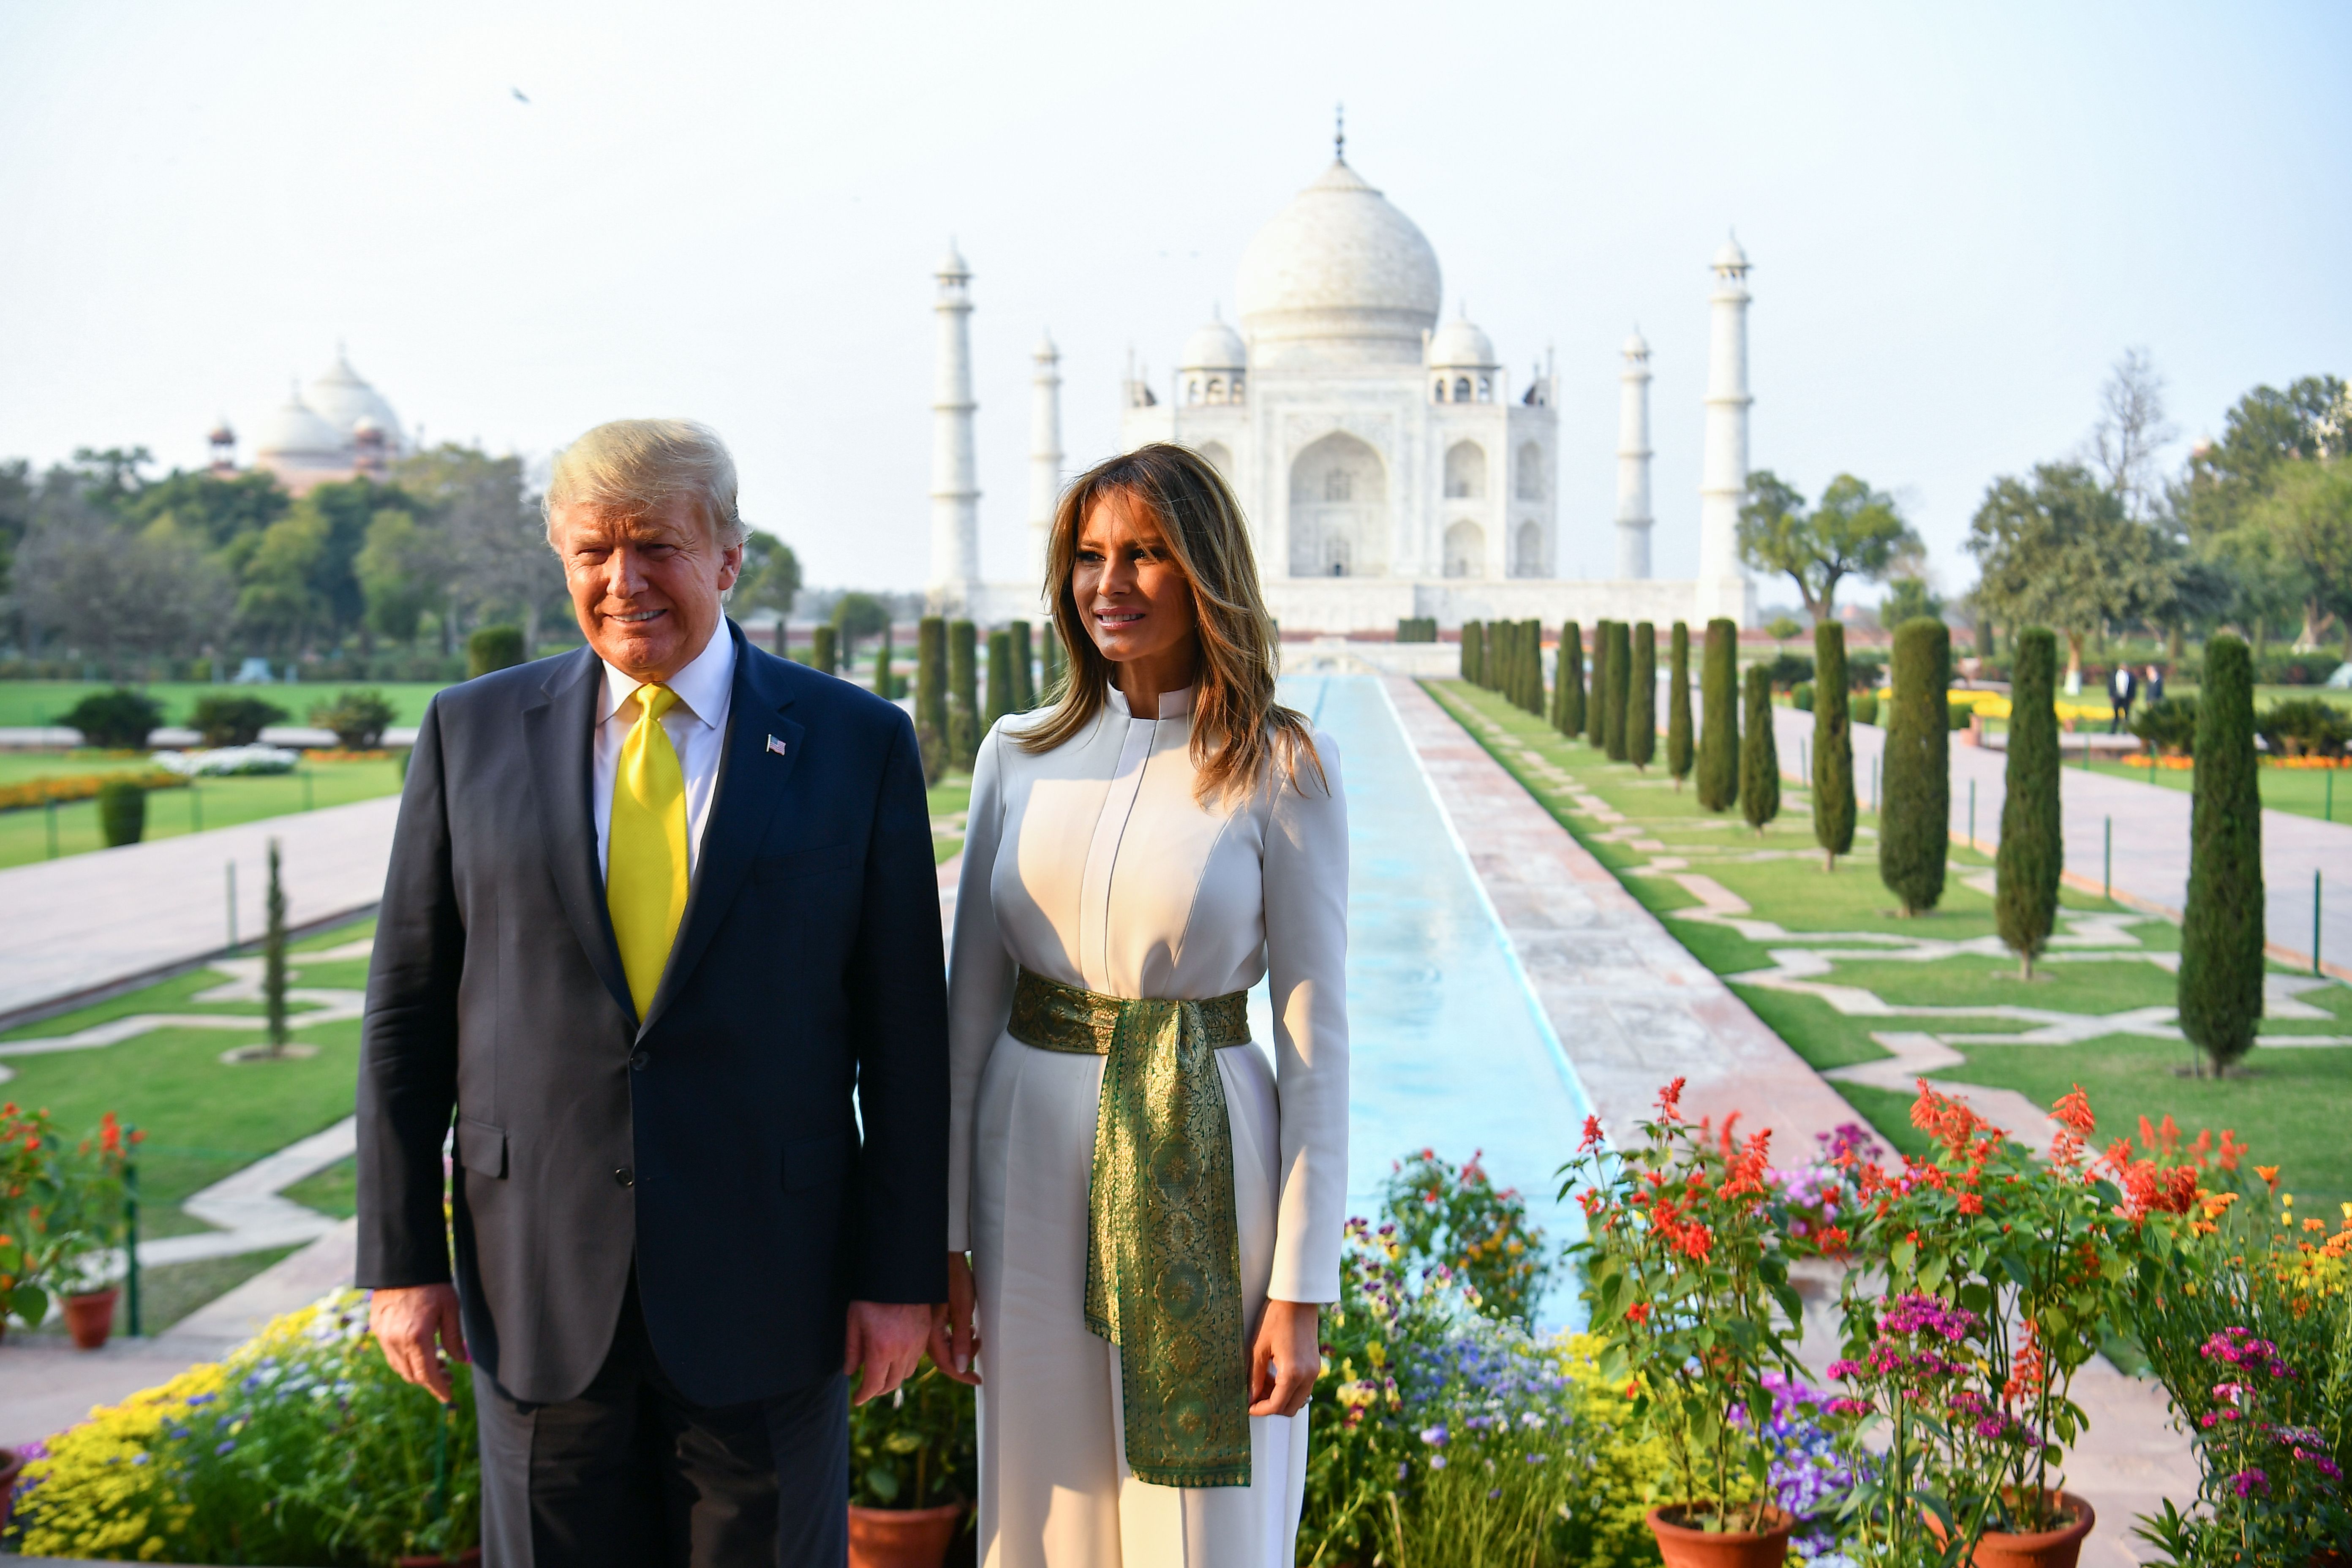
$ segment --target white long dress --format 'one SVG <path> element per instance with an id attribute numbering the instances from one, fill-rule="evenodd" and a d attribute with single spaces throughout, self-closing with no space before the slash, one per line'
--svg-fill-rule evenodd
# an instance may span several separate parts
<path id="1" fill-rule="evenodd" d="M 983 742 L 974 772 L 950 968 L 952 1091 L 950 1248 L 973 1253 L 981 1351 L 979 1553 L 992 1568 L 1290 1568 L 1303 1492 L 1307 1415 L 1251 1418 L 1251 1485 L 1183 1489 L 1139 1481 L 1125 1466 L 1118 1350 L 1087 1331 L 1083 1317 L 1090 1166 L 1105 1058 L 1038 1049 L 1005 1035 L 1016 965 L 1053 980 L 1116 997 L 1204 999 L 1247 989 L 1270 973 L 1275 1040 L 1216 1051 L 1232 1136 L 1245 1334 L 1254 1339 L 1267 1297 L 1315 1303 L 1337 1300 L 1347 1164 L 1346 824 L 1337 748 L 1317 734 L 1328 794 L 1303 766 L 1299 790 L 1275 777 L 1231 810 L 1194 802 L 1190 689 L 1163 696 L 1157 716 L 1136 718 L 1117 690 L 1085 734 L 1042 756 L 1024 752 L 998 724 Z"/>

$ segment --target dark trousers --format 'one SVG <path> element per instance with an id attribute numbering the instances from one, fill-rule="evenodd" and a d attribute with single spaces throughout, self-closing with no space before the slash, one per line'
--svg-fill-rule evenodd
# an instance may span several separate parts
<path id="1" fill-rule="evenodd" d="M 846 1563 L 847 1380 L 840 1376 L 763 1403 L 716 1408 L 693 1405 L 669 1383 L 652 1351 L 633 1279 L 604 1364 L 582 1395 L 560 1404 L 532 1405 L 514 1400 L 477 1367 L 475 1373 L 483 1484 L 482 1540 L 486 1568 L 840 1568 Z"/>

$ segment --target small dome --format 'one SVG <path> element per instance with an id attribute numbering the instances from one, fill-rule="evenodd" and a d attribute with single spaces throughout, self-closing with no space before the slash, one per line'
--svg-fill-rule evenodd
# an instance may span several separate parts
<path id="1" fill-rule="evenodd" d="M 1033 359 L 1041 362 L 1059 361 L 1058 348 L 1048 331 L 1044 331 L 1033 353 Z"/>
<path id="2" fill-rule="evenodd" d="M 401 446 L 400 425 L 386 399 L 355 372 L 340 348 L 335 364 L 308 384 L 302 401 L 347 439 L 362 418 L 372 419 L 383 434 L 388 448 Z"/>
<path id="3" fill-rule="evenodd" d="M 1621 352 L 1626 358 L 1646 358 L 1652 351 L 1641 333 L 1635 330 L 1622 343 Z"/>
<path id="4" fill-rule="evenodd" d="M 1179 366 L 1180 370 L 1238 371 L 1246 369 L 1246 351 L 1241 337 L 1220 319 L 1214 319 L 1195 329 L 1187 338 Z"/>
<path id="5" fill-rule="evenodd" d="M 300 466 L 332 466 L 344 461 L 348 447 L 342 433 L 303 401 L 297 392 L 264 422 L 255 445 L 256 458 L 287 462 Z"/>
<path id="6" fill-rule="evenodd" d="M 1494 368 L 1496 363 L 1492 344 L 1486 334 L 1469 321 L 1465 313 L 1439 330 L 1429 342 L 1426 362 L 1432 368 Z"/>
<path id="7" fill-rule="evenodd" d="M 1728 238 L 1715 255 L 1710 266 L 1717 270 L 1745 269 L 1751 265 L 1735 236 Z"/>
<path id="8" fill-rule="evenodd" d="M 236 439 L 234 429 L 226 419 L 223 417 L 208 434 L 207 439 L 210 444 L 217 446 L 234 445 Z"/>
<path id="9" fill-rule="evenodd" d="M 935 277 L 942 279 L 953 278 L 969 279 L 971 272 L 951 239 L 944 255 L 935 268 Z"/>
<path id="10" fill-rule="evenodd" d="M 1252 239 L 1240 262 L 1238 295 L 1242 322 L 1260 360 L 1351 358 L 1369 363 L 1417 363 L 1423 333 L 1437 325 L 1442 279 L 1435 252 L 1420 229 L 1343 161 L 1336 161 L 1321 177 L 1302 191 Z"/>

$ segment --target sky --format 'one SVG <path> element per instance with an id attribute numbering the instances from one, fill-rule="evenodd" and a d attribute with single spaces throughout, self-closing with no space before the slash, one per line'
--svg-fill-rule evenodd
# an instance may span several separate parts
<path id="1" fill-rule="evenodd" d="M 1900 498 L 1948 592 L 1973 580 L 1959 542 L 1988 481 L 2079 447 L 2110 364 L 2132 346 L 2152 354 L 2185 449 L 2252 385 L 2352 373 L 2352 8 L 2340 5 L 1384 4 L 614 5 L 0 3 L 0 454 L 53 462 L 81 446 L 147 445 L 163 465 L 197 466 L 216 417 L 249 431 L 342 345 L 412 428 L 537 459 L 604 418 L 672 413 L 711 422 L 738 456 L 745 516 L 794 545 L 810 584 L 919 587 L 928 560 L 933 267 L 951 236 L 971 265 L 984 574 L 1012 575 L 1026 516 L 1029 350 L 1049 330 L 1064 353 L 1064 444 L 1074 471 L 1117 449 L 1119 381 L 1130 349 L 1161 374 L 1193 325 L 1223 308 L 1247 239 L 1328 163 L 1334 104 L 1346 103 L 1349 160 L 1427 234 L 1443 265 L 1447 316 L 1467 305 L 1519 384 L 1547 353 L 1559 366 L 1564 569 L 1603 574 L 1612 560 L 1618 344 L 1635 324 L 1652 342 L 1655 574 L 1694 572 L 1709 256 L 1734 227 L 1751 259 L 1752 459 L 1812 492 L 1848 471 Z"/>

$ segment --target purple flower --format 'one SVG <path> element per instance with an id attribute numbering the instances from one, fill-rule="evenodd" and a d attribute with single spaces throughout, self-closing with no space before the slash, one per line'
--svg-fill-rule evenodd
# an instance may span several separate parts
<path id="1" fill-rule="evenodd" d="M 2230 1482 L 2237 1497 L 2244 1499 L 2259 1491 L 2266 1494 L 2270 1489 L 2266 1472 L 2260 1468 L 2250 1468 L 2234 1474 Z"/>
<path id="2" fill-rule="evenodd" d="M 1427 1446 L 1442 1447 L 1448 1442 L 1450 1435 L 1446 1426 L 1442 1424 L 1422 1429 L 1418 1434 L 1421 1440 Z"/>
<path id="3" fill-rule="evenodd" d="M 1830 1363 L 1826 1370 L 1827 1375 L 1832 1379 L 1844 1380 L 1857 1379 L 1864 1375 L 1866 1370 L 1861 1363 L 1849 1359 L 1840 1359 Z"/>
<path id="4" fill-rule="evenodd" d="M 219 1444 L 215 1450 L 216 1457 L 225 1457 L 234 1452 L 237 1445 L 234 1439 L 227 1439 Z"/>
<path id="5" fill-rule="evenodd" d="M 1447 1461 L 1444 1456 L 1441 1454 L 1431 1457 L 1430 1467 L 1433 1470 L 1442 1470 L 1446 1468 Z"/>
<path id="6" fill-rule="evenodd" d="M 1530 1466 L 1547 1464 L 1549 1458 L 1546 1454 L 1530 1452 L 1525 1456 L 1525 1462 Z"/>

